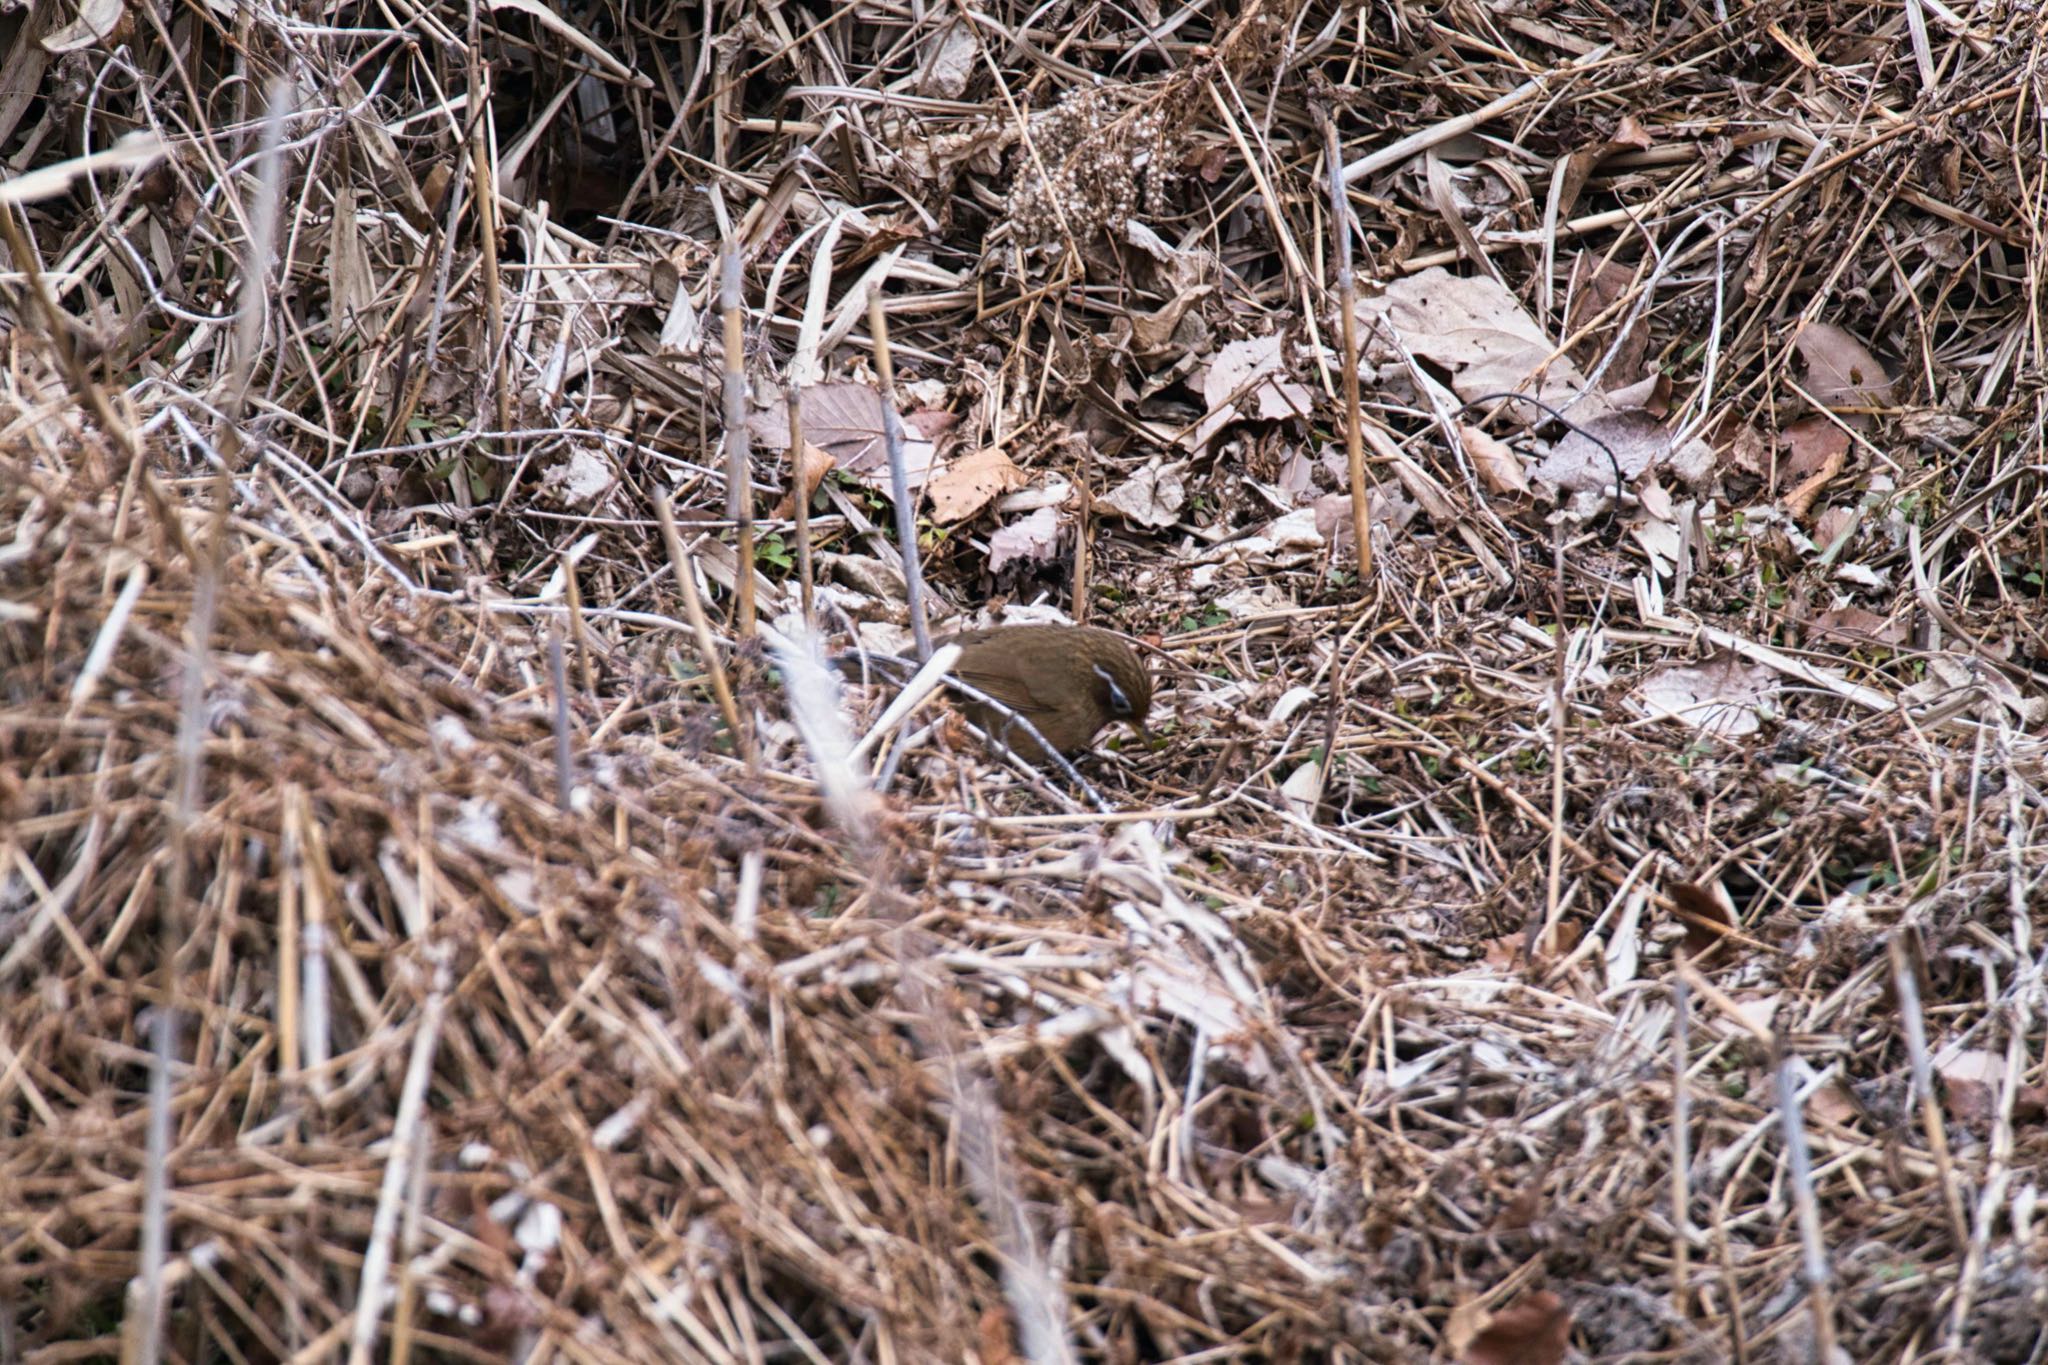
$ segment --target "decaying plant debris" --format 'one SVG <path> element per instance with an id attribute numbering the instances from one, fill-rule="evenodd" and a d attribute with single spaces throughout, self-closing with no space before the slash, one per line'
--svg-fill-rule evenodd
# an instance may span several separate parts
<path id="1" fill-rule="evenodd" d="M 2044 669 L 2042 28 L 2028 7 L 1909 4 L 1902 9 L 1008 5 L 394 8 L 24 7 L 6 15 L 0 145 L 12 170 L 0 526 L 0 1361 L 123 1359 L 2041 1361 L 2048 1350 L 2042 872 Z M 998 606 L 1083 613 L 1154 645 L 1164 739 L 1035 783 L 992 761 L 935 708 L 849 757 L 882 699 L 826 693 L 800 633 L 806 599 L 830 641 L 900 647 L 907 621 L 868 305 L 879 290 L 934 616 Z M 1348 410 L 1337 261 L 1356 266 L 1360 408 Z M 1358 422 L 1372 560 L 1361 582 L 1345 439 Z M 751 495 L 735 497 L 724 435 L 745 432 Z M 727 334 L 718 294 L 728 251 L 745 317 Z"/>

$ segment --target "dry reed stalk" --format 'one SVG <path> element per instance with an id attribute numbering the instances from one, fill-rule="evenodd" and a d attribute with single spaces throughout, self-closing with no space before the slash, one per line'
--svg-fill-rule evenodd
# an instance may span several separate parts
<path id="1" fill-rule="evenodd" d="M 1351 493 L 1350 517 L 1357 547 L 1357 588 L 1362 602 L 1373 590 L 1370 585 L 1373 574 L 1370 502 L 1363 452 L 1363 424 L 1358 371 L 1360 360 L 1357 334 L 1356 289 L 1352 261 L 1351 220 L 1341 168 L 1341 152 L 1335 120 L 1326 122 L 1326 166 L 1328 171 L 1333 257 L 1335 264 L 1344 363 L 1343 412 L 1348 479 Z"/>
<path id="2" fill-rule="evenodd" d="M 710 680 L 715 699 L 738 751 L 751 769 L 756 766 L 757 758 L 751 735 L 744 726 L 695 582 L 696 565 L 680 538 L 666 496 L 658 496 L 655 507 L 663 538 L 678 586 L 683 596 L 702 664 Z M 742 565 L 743 580 L 747 566 Z"/>
<path id="3" fill-rule="evenodd" d="M 924 598 L 920 548 L 916 527 L 916 498 L 909 486 L 904 451 L 904 435 L 896 404 L 893 365 L 889 345 L 886 313 L 879 281 L 871 289 L 868 296 L 868 321 L 880 394 L 883 427 L 907 603 L 919 660 L 928 659 L 933 651 Z"/>
<path id="4" fill-rule="evenodd" d="M 754 635 L 756 616 L 754 570 L 755 562 L 750 443 L 747 415 L 748 390 L 744 360 L 745 303 L 740 280 L 739 246 L 729 242 L 721 254 L 720 285 L 724 369 L 723 386 L 727 467 L 728 515 L 736 522 L 739 568 L 737 575 L 737 632 L 743 640 Z M 793 448 L 793 458 L 800 458 L 800 445 Z"/>

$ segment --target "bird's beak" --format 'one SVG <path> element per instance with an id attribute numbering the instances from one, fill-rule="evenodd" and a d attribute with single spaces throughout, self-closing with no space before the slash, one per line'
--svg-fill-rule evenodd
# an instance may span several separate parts
<path id="1" fill-rule="evenodd" d="M 1156 747 L 1155 736 L 1142 719 L 1132 719 L 1130 723 L 1143 740 L 1148 748 Z"/>

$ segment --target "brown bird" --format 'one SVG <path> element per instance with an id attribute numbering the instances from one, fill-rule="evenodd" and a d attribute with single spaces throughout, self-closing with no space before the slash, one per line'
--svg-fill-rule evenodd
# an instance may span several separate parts
<path id="1" fill-rule="evenodd" d="M 1152 700 L 1151 678 L 1129 641 L 1117 633 L 1099 628 L 1046 624 L 1025 624 L 961 632 L 938 639 L 934 645 L 956 644 L 963 651 L 952 672 L 961 683 L 1022 717 L 1055 750 L 1068 758 L 1087 750 L 1100 730 L 1117 721 L 1127 721 L 1143 735 Z M 995 739 L 1028 760 L 1042 761 L 1045 753 L 1029 729 L 987 702 L 969 696 L 961 705 L 970 720 Z"/>

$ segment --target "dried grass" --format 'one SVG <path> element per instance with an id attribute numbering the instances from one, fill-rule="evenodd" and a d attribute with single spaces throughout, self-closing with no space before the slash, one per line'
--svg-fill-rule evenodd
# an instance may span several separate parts
<path id="1" fill-rule="evenodd" d="M 572 11 L 409 7 L 308 17 L 138 6 L 67 54 L 43 11 L 14 15 L 0 142 L 21 169 L 154 132 L 168 155 L 134 141 L 13 233 L 0 447 L 0 1359 L 1041 1360 L 2044 1360 L 2042 810 L 2044 631 L 2041 26 L 2023 5 L 1959 15 L 1913 0 L 1894 9 L 1609 11 L 1270 7 Z M 808 667 L 749 638 L 719 440 L 718 251 L 738 244 L 752 391 L 863 369 L 870 293 L 882 290 L 901 391 L 935 379 L 975 440 L 1103 495 L 1206 415 L 1159 398 L 1162 357 L 1276 332 L 1314 407 L 1192 460 L 1193 507 L 1160 535 L 1088 511 L 1075 561 L 994 578 L 973 522 L 925 545 L 924 572 L 942 603 L 1064 585 L 1097 618 L 1159 642 L 1172 742 L 1091 765 L 1109 814 L 940 739 L 873 797 L 828 704 L 786 698 Z M 1722 463 L 1672 574 L 1648 573 L 1645 505 L 1571 523 L 1481 481 L 1454 414 L 1401 396 L 1402 363 L 1345 399 L 1324 129 L 1335 124 L 1365 285 L 1441 267 L 1500 278 L 1593 373 L 1638 338 Z M 1342 581 L 1351 554 L 1198 561 L 1267 527 L 1278 466 L 1360 436 L 1382 511 L 1366 582 Z M 889 615 L 887 510 L 836 481 L 814 536 L 823 621 Z M 1758 732 L 1722 740 L 1629 709 L 1630 689 L 1696 663 L 1773 691 Z M 1894 397 L 1858 403 L 1817 358 L 1814 323 L 1897 344 Z M 1843 448 L 1819 466 L 1776 444 L 1825 380 Z M 1217 265 L 1197 286 L 1116 232 L 1127 215 Z M 765 517 L 789 473 L 756 447 L 751 535 L 769 552 L 797 531 Z M 795 578 L 755 579 L 762 618 L 791 626 Z"/>

